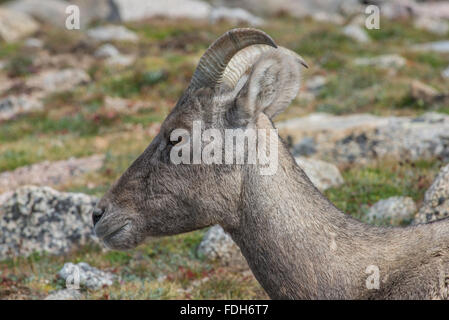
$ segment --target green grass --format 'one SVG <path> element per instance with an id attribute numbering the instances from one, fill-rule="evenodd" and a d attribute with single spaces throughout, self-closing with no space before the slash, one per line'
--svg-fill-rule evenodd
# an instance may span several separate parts
<path id="1" fill-rule="evenodd" d="M 167 76 L 166 72 L 162 70 L 156 70 L 158 71 L 138 72 L 128 75 L 110 79 L 105 82 L 104 86 L 104 90 L 105 94 L 127 98 L 135 96 L 141 95 L 144 91 L 149 89 L 156 84 L 166 80 Z"/>
<path id="2" fill-rule="evenodd" d="M 9 58 L 13 58 L 14 56 L 19 50 L 21 46 L 17 43 L 1 43 L 0 41 L 0 59 Z"/>
<path id="3" fill-rule="evenodd" d="M 217 265 L 206 262 L 196 257 L 195 251 L 204 234 L 204 230 L 168 238 L 155 239 L 146 244 L 128 252 L 103 251 L 97 246 L 88 246 L 64 256 L 51 256 L 37 253 L 25 258 L 20 257 L 0 262 L 0 281 L 7 285 L 0 287 L 0 299 L 8 295 L 18 295 L 23 288 L 28 288 L 27 293 L 32 298 L 41 298 L 52 291 L 65 288 L 65 283 L 56 274 L 66 262 L 78 263 L 82 261 L 118 276 L 119 280 L 110 287 L 94 291 L 82 287 L 82 291 L 86 298 L 99 299 L 183 299 L 189 298 L 198 299 L 214 299 L 267 298 L 253 277 L 247 275 L 243 277 L 237 271 L 225 270 Z M 192 286 L 192 282 L 202 279 L 208 277 L 208 281 Z M 14 286 L 9 285 L 14 282 Z"/>
<path id="4" fill-rule="evenodd" d="M 340 187 L 332 188 L 325 192 L 326 196 L 339 208 L 343 211 L 361 220 L 365 220 L 366 209 L 378 201 L 384 199 L 395 196 L 405 196 L 410 197 L 419 204 L 423 200 L 425 192 L 431 184 L 442 164 L 439 160 L 429 161 L 422 160 L 413 162 L 394 162 L 386 161 L 364 167 L 356 166 L 346 167 L 342 174 L 346 183 Z M 405 221 L 406 224 L 411 221 Z"/>
<path id="5" fill-rule="evenodd" d="M 390 45 L 394 44 L 403 46 L 421 42 L 434 41 L 439 40 L 442 36 L 435 35 L 427 31 L 414 28 L 412 21 L 389 21 L 386 19 L 382 19 L 380 29 L 376 29 L 368 30 L 367 31 L 371 38 L 377 41 L 382 43 L 386 43 Z"/>
<path id="6" fill-rule="evenodd" d="M 10 77 L 19 77 L 28 75 L 32 73 L 33 71 L 33 64 L 32 59 L 30 56 L 24 55 L 17 55 L 10 59 L 8 63 L 5 67 L 5 69 Z"/>
<path id="7" fill-rule="evenodd" d="M 420 63 L 425 64 L 434 69 L 443 69 L 447 67 L 448 59 L 442 55 L 437 53 L 431 52 L 421 52 L 423 53 L 418 53 L 416 56 L 416 62 Z"/>
<path id="8" fill-rule="evenodd" d="M 7 142 L 16 141 L 31 136 L 50 134 L 64 135 L 70 133 L 75 133 L 81 136 L 97 135 L 100 129 L 99 122 L 105 121 L 101 125 L 111 125 L 111 119 L 97 118 L 88 118 L 81 114 L 76 114 L 68 116 L 64 116 L 59 119 L 49 119 L 45 113 L 37 113 L 31 116 L 23 117 L 17 121 L 4 124 L 0 129 L 1 136 L 0 141 Z"/>

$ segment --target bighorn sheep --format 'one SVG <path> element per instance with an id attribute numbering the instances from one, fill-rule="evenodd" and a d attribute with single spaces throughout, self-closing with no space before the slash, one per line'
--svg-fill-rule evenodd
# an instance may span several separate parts
<path id="1" fill-rule="evenodd" d="M 277 134 L 268 136 L 270 144 L 279 141 L 278 155 L 279 167 L 274 175 L 261 175 L 258 170 L 259 164 L 173 164 L 170 160 L 170 150 L 185 140 L 172 141 L 170 132 L 179 127 L 191 132 L 193 120 L 201 120 L 206 128 L 215 128 L 221 131 L 231 128 L 244 128 L 273 129 L 272 118 L 285 109 L 297 94 L 300 82 L 300 67 L 305 64 L 301 57 L 284 48 L 278 48 L 272 39 L 264 32 L 252 29 L 234 29 L 225 34 L 212 44 L 202 57 L 189 86 L 162 125 L 160 132 L 148 147 L 104 196 L 93 213 L 96 234 L 111 248 L 126 249 L 135 247 L 147 237 L 173 235 L 219 224 L 228 232 L 239 246 L 255 276 L 272 299 L 447 299 L 449 294 L 449 220 L 403 228 L 384 228 L 363 224 L 340 211 L 321 193 L 317 190 L 283 144 Z"/>

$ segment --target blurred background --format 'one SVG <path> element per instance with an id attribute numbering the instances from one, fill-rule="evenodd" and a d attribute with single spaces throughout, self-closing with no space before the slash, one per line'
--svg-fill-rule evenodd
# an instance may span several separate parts
<path id="1" fill-rule="evenodd" d="M 236 245 L 219 227 L 151 241 L 130 252 L 106 251 L 92 235 L 90 212 L 97 200 L 145 148 L 158 132 L 160 125 L 188 84 L 200 57 L 214 40 L 229 29 L 239 26 L 257 27 L 270 34 L 277 43 L 302 55 L 311 67 L 303 72 L 302 88 L 290 107 L 276 121 L 279 131 L 299 163 L 313 181 L 341 210 L 368 223 L 383 225 L 405 225 L 430 221 L 449 215 L 449 22 L 449 1 L 269 0 L 94 0 L 0 0 L 0 299 L 263 299 L 268 298 L 249 270 Z M 70 276 L 76 268 L 80 274 L 80 291 L 70 286 Z M 380 12 L 379 25 L 375 26 L 376 12 Z"/>

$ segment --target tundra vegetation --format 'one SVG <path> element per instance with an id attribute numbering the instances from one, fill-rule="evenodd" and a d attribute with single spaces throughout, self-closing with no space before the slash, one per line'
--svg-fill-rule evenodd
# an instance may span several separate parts
<path id="1" fill-rule="evenodd" d="M 102 63 L 93 64 L 88 71 L 93 81 L 72 90 L 52 94 L 45 99 L 44 109 L 0 123 L 0 172 L 47 160 L 57 160 L 103 153 L 107 157 L 102 169 L 59 186 L 60 190 L 102 196 L 147 146 L 157 133 L 158 128 L 188 84 L 200 56 L 216 38 L 233 27 L 225 22 L 212 25 L 203 22 L 154 20 L 146 23 L 131 23 L 126 25 L 140 36 L 136 44 L 114 43 L 120 51 L 138 56 L 136 62 L 118 71 Z M 316 111 L 321 111 L 340 115 L 365 112 L 381 115 L 419 115 L 427 111 L 449 113 L 449 104 L 439 101 L 425 103 L 410 96 L 410 82 L 416 78 L 441 91 L 447 91 L 447 81 L 438 75 L 449 65 L 449 54 L 420 52 L 409 50 L 413 44 L 439 40 L 441 36 L 415 29 L 409 21 L 383 22 L 381 29 L 368 31 L 373 42 L 360 44 L 345 37 L 335 25 L 305 19 L 300 21 L 286 17 L 278 17 L 262 28 L 280 45 L 300 53 L 310 65 L 303 78 L 326 73 L 328 82 L 313 101 L 297 97 L 276 122 Z M 103 251 L 101 247 L 87 246 L 63 256 L 53 256 L 37 253 L 26 258 L 20 257 L 0 262 L 0 299 L 43 298 L 51 291 L 64 288 L 66 283 L 55 276 L 65 262 L 86 262 L 93 266 L 119 275 L 121 279 L 110 287 L 97 290 L 84 290 L 85 297 L 93 299 L 266 299 L 267 295 L 251 274 L 210 262 L 196 255 L 196 249 L 206 230 L 201 230 L 173 237 L 157 239 L 127 252 Z M 342 187 L 328 189 L 325 194 L 338 208 L 358 219 L 365 220 L 366 207 L 381 199 L 399 195 L 411 197 L 419 204 L 442 164 L 442 159 L 397 162 L 381 159 L 369 165 L 340 165 L 345 182 Z M 85 41 L 84 35 L 44 26 L 38 35 L 48 52 L 78 56 L 93 54 L 97 46 Z M 15 78 L 28 78 L 35 72 L 32 51 L 20 42 L 10 44 L 0 43 L 0 60 L 6 62 L 6 68 L 0 72 Z M 355 58 L 377 56 L 387 52 L 400 54 L 408 60 L 407 65 L 393 73 L 389 70 L 353 65 Z M 104 107 L 110 97 L 145 103 L 143 107 L 134 112 L 125 112 Z M 21 88 L 13 87 L 11 93 Z"/>

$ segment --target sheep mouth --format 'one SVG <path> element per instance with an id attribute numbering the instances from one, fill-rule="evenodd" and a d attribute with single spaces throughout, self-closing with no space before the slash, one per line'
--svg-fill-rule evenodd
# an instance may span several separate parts
<path id="1" fill-rule="evenodd" d="M 98 228 L 96 228 L 95 233 L 97 236 L 97 237 L 106 241 L 112 238 L 126 228 L 126 227 L 131 223 L 127 222 L 118 227 L 114 228 L 110 231 L 102 232 L 102 230 L 98 230 Z"/>

